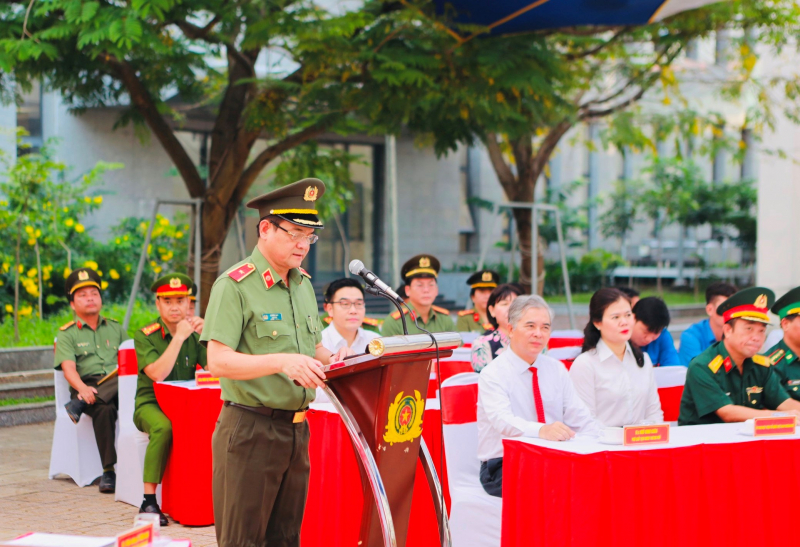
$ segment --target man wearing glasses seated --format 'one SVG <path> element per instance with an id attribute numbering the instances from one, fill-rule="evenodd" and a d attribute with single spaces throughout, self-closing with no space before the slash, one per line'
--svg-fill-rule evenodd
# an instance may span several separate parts
<path id="1" fill-rule="evenodd" d="M 357 354 L 364 353 L 366 347 L 371 340 L 379 336 L 377 333 L 367 330 L 363 326 L 365 319 L 365 294 L 362 285 L 354 279 L 344 278 L 332 281 L 325 292 L 324 309 L 331 320 L 328 326 L 322 332 L 322 346 L 334 353 L 345 347 L 349 347 Z"/>

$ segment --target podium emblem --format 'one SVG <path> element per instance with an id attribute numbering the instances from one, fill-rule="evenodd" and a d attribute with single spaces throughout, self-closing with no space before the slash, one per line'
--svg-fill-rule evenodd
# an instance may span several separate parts
<path id="1" fill-rule="evenodd" d="M 406 442 L 410 442 L 421 435 L 422 431 L 422 421 L 425 403 L 422 399 L 419 391 L 414 390 L 414 397 L 408 396 L 404 396 L 404 392 L 399 392 L 395 399 L 394 403 L 390 404 L 388 415 L 388 422 L 386 426 L 386 432 L 383 437 L 384 441 L 392 444 Z"/>

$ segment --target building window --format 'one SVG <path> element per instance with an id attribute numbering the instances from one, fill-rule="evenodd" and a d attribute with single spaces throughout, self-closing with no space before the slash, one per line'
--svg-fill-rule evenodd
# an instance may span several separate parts
<path id="1" fill-rule="evenodd" d="M 42 114 L 42 88 L 39 81 L 32 82 L 30 90 L 23 92 L 21 96 L 21 101 L 17 108 L 17 126 L 24 128 L 30 134 L 23 138 L 23 142 L 30 145 L 32 147 L 17 151 L 21 154 L 38 151 L 43 145 Z"/>

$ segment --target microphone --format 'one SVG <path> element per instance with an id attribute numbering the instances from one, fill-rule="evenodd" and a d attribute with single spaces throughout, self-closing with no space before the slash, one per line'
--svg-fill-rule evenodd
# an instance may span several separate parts
<path id="1" fill-rule="evenodd" d="M 362 261 L 356 259 L 352 261 L 349 266 L 349 270 L 352 274 L 360 276 L 366 281 L 368 285 L 376 287 L 384 292 L 392 298 L 402 303 L 403 299 L 389 286 L 370 270 L 366 269 Z"/>

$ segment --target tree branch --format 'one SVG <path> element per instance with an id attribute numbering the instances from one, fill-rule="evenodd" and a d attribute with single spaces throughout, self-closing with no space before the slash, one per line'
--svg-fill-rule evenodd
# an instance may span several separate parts
<path id="1" fill-rule="evenodd" d="M 125 61 L 121 61 L 110 55 L 106 54 L 101 57 L 116 73 L 128 91 L 132 102 L 163 147 L 179 172 L 192 198 L 204 197 L 205 187 L 196 166 L 158 109 L 153 97 L 139 79 L 134 69 Z"/>
<path id="2" fill-rule="evenodd" d="M 621 35 L 628 31 L 632 27 L 626 26 L 617 31 L 610 39 L 593 48 L 591 48 L 580 53 L 570 54 L 565 57 L 566 60 L 570 61 L 594 55 L 617 40 Z"/>
<path id="3" fill-rule="evenodd" d="M 206 39 L 221 18 L 219 13 L 204 27 L 199 27 L 186 21 L 173 21 L 174 24 L 179 27 L 188 38 L 193 39 Z M 218 38 L 211 41 L 218 43 L 219 39 Z"/>
<path id="4" fill-rule="evenodd" d="M 499 181 L 505 192 L 508 200 L 517 200 L 517 179 L 506 162 L 497 139 L 497 135 L 493 133 L 489 133 L 484 141 L 491 162 Z"/>

